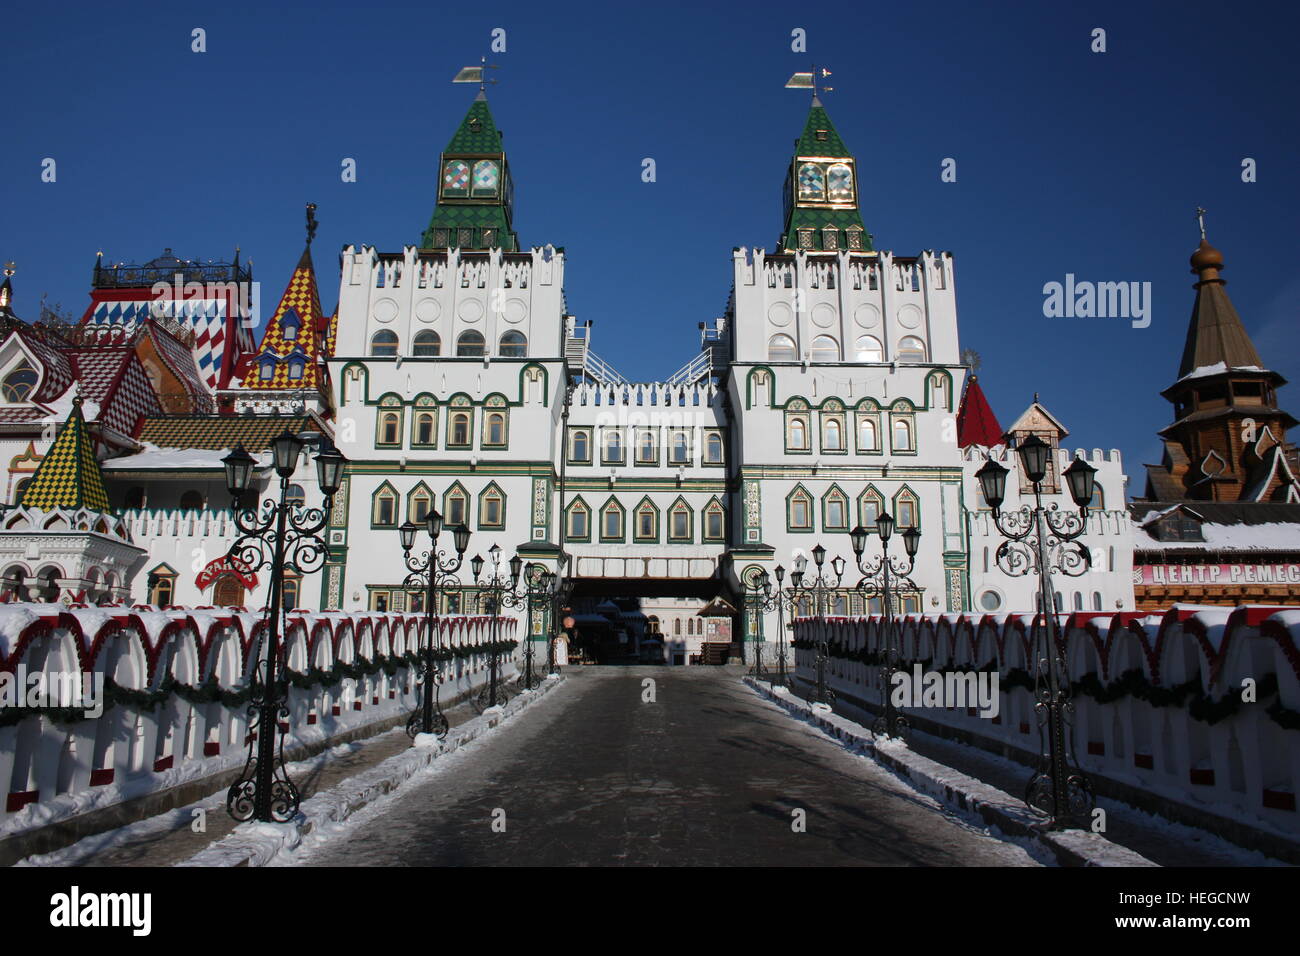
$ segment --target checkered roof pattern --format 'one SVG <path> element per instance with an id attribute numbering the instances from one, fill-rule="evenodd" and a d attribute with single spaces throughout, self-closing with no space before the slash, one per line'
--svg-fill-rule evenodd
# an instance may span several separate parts
<path id="1" fill-rule="evenodd" d="M 110 507 L 100 468 L 82 416 L 80 400 L 75 400 L 73 410 L 55 441 L 42 460 L 34 476 L 23 492 L 20 506 L 45 510 L 85 508 L 107 513 Z"/>

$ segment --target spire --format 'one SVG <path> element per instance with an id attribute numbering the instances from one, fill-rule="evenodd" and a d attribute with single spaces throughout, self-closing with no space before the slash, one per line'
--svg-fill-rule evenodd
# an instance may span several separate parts
<path id="1" fill-rule="evenodd" d="M 315 389 L 322 386 L 320 357 L 330 338 L 331 319 L 323 314 L 310 248 L 318 225 L 315 215 L 316 204 L 308 203 L 307 208 L 305 248 L 275 311 L 266 326 L 261 343 L 242 376 L 242 388 L 281 390 L 289 389 Z"/>
<path id="2" fill-rule="evenodd" d="M 0 316 L 12 316 L 12 289 L 11 278 L 15 271 L 14 261 L 7 261 L 3 270 L 4 277 L 3 283 L 0 283 Z"/>
<path id="3" fill-rule="evenodd" d="M 480 90 L 440 158 L 437 205 L 419 244 L 426 249 L 451 248 L 466 250 L 483 250 L 499 247 L 507 251 L 517 251 L 520 245 L 512 227 L 513 203 L 513 186 L 500 132 L 492 116 L 484 89 Z M 472 81 L 480 81 L 480 73 Z"/>
<path id="4" fill-rule="evenodd" d="M 957 417 L 957 435 L 959 447 L 964 448 L 976 445 L 991 447 L 1000 444 L 1004 433 L 995 416 L 978 382 L 977 376 L 971 375 L 964 390 Z"/>
<path id="5" fill-rule="evenodd" d="M 859 208 L 859 181 L 855 159 L 836 130 L 819 98 L 815 94 L 801 136 L 796 140 L 794 156 L 785 184 L 785 227 L 777 245 L 784 251 L 870 251 L 872 238 L 865 230 Z"/>
<path id="6" fill-rule="evenodd" d="M 1211 369 L 1221 365 L 1223 371 L 1235 368 L 1263 369 L 1263 364 L 1225 290 L 1226 282 L 1219 276 L 1224 264 L 1223 255 L 1204 238 L 1203 210 L 1197 210 L 1201 220 L 1202 240 L 1190 260 L 1192 272 L 1198 275 L 1197 292 L 1178 374 L 1180 379 L 1200 369 Z"/>
<path id="7" fill-rule="evenodd" d="M 46 510 L 83 508 L 104 513 L 111 510 L 100 467 L 88 434 L 82 411 L 82 398 L 78 395 L 73 398 L 73 408 L 56 440 L 44 457 L 31 481 L 23 491 L 20 507 Z"/>

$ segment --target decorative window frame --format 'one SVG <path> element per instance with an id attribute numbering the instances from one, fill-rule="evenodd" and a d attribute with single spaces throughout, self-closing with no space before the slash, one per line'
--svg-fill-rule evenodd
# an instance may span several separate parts
<path id="1" fill-rule="evenodd" d="M 868 501 L 874 501 L 877 506 L 877 516 L 885 511 L 887 500 L 881 491 L 873 484 L 868 484 L 866 488 L 860 493 L 856 501 L 857 511 L 857 524 L 866 528 L 869 533 L 876 534 L 878 529 L 876 522 L 868 523 L 866 519 L 866 510 L 865 506 Z"/>
<path id="2" fill-rule="evenodd" d="M 678 496 L 669 508 L 667 515 L 666 540 L 670 543 L 694 543 L 694 511 L 684 497 Z M 684 513 L 686 517 L 686 535 L 676 535 L 674 528 L 674 516 Z"/>
<path id="3" fill-rule="evenodd" d="M 812 418 L 811 410 L 807 401 L 801 398 L 792 398 L 786 403 L 784 411 L 784 449 L 786 454 L 797 455 L 813 455 L 812 432 L 811 428 Z M 796 447 L 791 444 L 792 430 L 792 424 L 796 421 L 800 421 L 804 426 L 805 443 L 804 447 Z"/>
<path id="4" fill-rule="evenodd" d="M 444 447 L 448 449 L 472 449 L 475 432 L 475 411 L 471 400 L 466 395 L 457 395 L 451 399 L 446 417 L 446 431 Z M 454 442 L 454 428 L 457 415 L 462 414 L 468 415 L 465 442 Z"/>
<path id="5" fill-rule="evenodd" d="M 693 439 L 693 429 L 687 428 L 674 428 L 669 429 L 667 434 L 666 463 L 670 466 L 694 466 L 695 450 Z M 680 459 L 675 457 L 678 437 L 685 437 L 685 457 Z"/>
<path id="6" fill-rule="evenodd" d="M 726 523 L 727 519 L 726 509 L 719 498 L 714 496 L 706 504 L 702 510 L 701 539 L 703 543 L 717 543 L 726 541 L 727 527 Z M 720 516 L 719 528 L 721 532 L 715 536 L 708 533 L 709 526 L 708 521 L 710 515 L 715 513 Z"/>
<path id="7" fill-rule="evenodd" d="M 402 498 L 393 485 L 385 479 L 375 490 L 371 495 L 370 523 L 371 529 L 392 529 L 398 527 L 400 523 L 398 519 L 401 512 Z M 379 522 L 379 503 L 381 499 L 392 499 L 392 522 Z"/>
<path id="8" fill-rule="evenodd" d="M 405 410 L 401 398 L 395 394 L 389 393 L 380 398 L 376 414 L 374 444 L 375 448 L 382 449 L 402 448 L 405 419 L 404 414 Z M 390 442 L 383 440 L 385 422 L 396 415 L 395 440 Z"/>
<path id="9" fill-rule="evenodd" d="M 482 415 L 482 431 L 480 447 L 484 449 L 501 450 L 508 448 L 510 418 L 508 404 L 503 395 L 495 394 L 490 396 L 485 400 Z M 502 440 L 498 442 L 489 442 L 489 435 L 491 417 L 497 414 L 502 415 Z"/>
<path id="10" fill-rule="evenodd" d="M 701 450 L 701 466 L 712 468 L 726 468 L 727 446 L 725 429 L 719 428 L 707 428 L 702 431 Z M 716 461 L 711 461 L 708 456 L 710 440 L 715 437 L 719 440 L 720 458 Z"/>
<path id="11" fill-rule="evenodd" d="M 823 531 L 827 533 L 836 532 L 848 532 L 851 527 L 851 498 L 836 484 L 832 484 L 822 497 L 821 502 Z M 833 498 L 841 502 L 844 522 L 838 525 L 831 525 L 829 518 L 829 504 Z"/>
<path id="12" fill-rule="evenodd" d="M 627 461 L 627 435 L 624 427 L 606 426 L 600 430 L 600 459 L 602 465 L 624 465 Z M 618 435 L 620 455 L 617 459 L 608 457 L 608 437 Z"/>
<path id="13" fill-rule="evenodd" d="M 588 426 L 580 426 L 569 428 L 569 446 L 566 452 L 566 460 L 568 464 L 577 465 L 590 465 L 593 461 L 593 451 L 594 429 Z M 581 435 L 586 437 L 587 452 L 585 458 L 576 457 L 574 450 L 576 446 L 577 438 Z"/>
<path id="14" fill-rule="evenodd" d="M 634 426 L 632 430 L 634 434 L 633 457 L 633 463 L 635 467 L 659 467 L 662 450 L 662 428 L 655 426 Z M 654 437 L 654 454 L 650 460 L 643 460 L 641 456 L 642 438 L 648 434 Z"/>
<path id="15" fill-rule="evenodd" d="M 418 525 L 424 522 L 424 518 L 417 518 L 415 514 L 415 500 L 422 495 L 426 497 L 429 511 L 434 510 L 436 503 L 436 498 L 430 488 L 424 481 L 419 481 L 407 495 L 405 513 L 406 519 Z"/>
<path id="16" fill-rule="evenodd" d="M 592 520 L 594 512 L 580 495 L 576 497 L 565 506 L 563 514 L 563 528 L 565 540 L 569 542 L 582 543 L 589 543 L 592 539 Z M 586 533 L 582 535 L 572 535 L 572 516 L 576 510 L 584 510 L 586 517 Z"/>
<path id="17" fill-rule="evenodd" d="M 946 369 L 933 369 L 925 378 L 925 399 L 926 407 L 932 409 L 936 408 L 951 412 L 954 408 L 954 392 L 952 376 Z M 936 392 L 942 390 L 943 398 L 942 402 L 936 401 Z"/>
<path id="18" fill-rule="evenodd" d="M 865 399 L 856 406 L 854 416 L 854 441 L 857 454 L 878 455 L 883 454 L 882 413 L 875 401 L 870 399 Z M 875 447 L 866 447 L 861 442 L 861 424 L 864 420 L 873 422 L 875 431 Z"/>
<path id="19" fill-rule="evenodd" d="M 504 530 L 506 525 L 506 519 L 507 497 L 504 490 L 493 480 L 479 493 L 477 503 L 477 526 L 479 531 Z M 485 517 L 486 505 L 489 498 L 494 493 L 500 500 L 499 521 L 494 523 L 487 521 Z"/>
<path id="20" fill-rule="evenodd" d="M 639 501 L 633 512 L 633 542 L 638 543 L 658 543 L 660 539 L 660 523 L 661 513 L 659 509 L 647 495 Z M 652 534 L 647 536 L 641 533 L 641 515 L 646 511 L 647 507 L 653 515 L 654 525 Z"/>
<path id="21" fill-rule="evenodd" d="M 914 407 L 908 400 L 900 399 L 891 406 L 889 413 L 889 433 L 891 454 L 897 455 L 914 456 L 919 454 L 919 440 L 917 432 L 916 412 Z M 895 448 L 895 428 L 897 422 L 906 422 L 911 441 L 911 449 Z"/>
<path id="22" fill-rule="evenodd" d="M 891 500 L 892 514 L 896 523 L 896 529 L 900 532 L 909 526 L 902 523 L 900 516 L 900 504 L 905 501 L 912 502 L 915 518 L 915 526 L 918 530 L 922 530 L 922 520 L 919 496 L 905 483 L 894 495 Z"/>
<path id="23" fill-rule="evenodd" d="M 775 376 L 773 369 L 765 365 L 760 365 L 751 369 L 746 380 L 746 409 L 754 408 L 756 392 L 760 389 L 767 393 L 765 405 L 770 408 L 776 405 Z"/>
<path id="24" fill-rule="evenodd" d="M 462 523 L 469 527 L 471 523 L 469 512 L 474 500 L 467 490 L 460 482 L 456 481 L 444 491 L 442 502 L 442 512 L 447 527 L 453 528 L 457 525 Z M 457 497 L 461 498 L 464 502 L 462 515 L 463 521 L 459 522 L 453 520 L 450 502 Z"/>
<path id="25" fill-rule="evenodd" d="M 179 577 L 178 572 L 164 561 L 145 574 L 146 586 L 149 577 L 155 577 L 158 581 L 149 589 L 148 598 L 148 603 L 157 606 L 175 605 L 176 584 Z M 165 582 L 168 586 L 170 599 L 164 603 L 158 600 L 158 588 Z"/>
<path id="26" fill-rule="evenodd" d="M 435 399 L 426 393 L 417 397 L 412 408 L 410 440 L 410 448 L 431 449 L 437 447 L 439 408 Z M 426 442 L 418 441 L 418 428 L 420 417 L 427 414 L 432 416 L 432 424 L 430 430 L 430 440 Z"/>
<path id="27" fill-rule="evenodd" d="M 827 399 L 819 409 L 819 446 L 822 454 L 839 455 L 849 455 L 849 445 L 847 431 L 847 414 L 843 403 L 837 399 Z M 838 424 L 840 433 L 840 448 L 830 448 L 826 442 L 827 426 L 833 422 Z"/>
<path id="28" fill-rule="evenodd" d="M 599 531 L 599 540 L 603 543 L 624 543 L 626 539 L 626 524 L 627 516 L 626 511 L 616 497 L 610 496 L 602 506 L 599 513 L 600 526 Z M 615 536 L 608 534 L 606 530 L 606 516 L 612 513 L 618 515 L 618 532 Z"/>
<path id="29" fill-rule="evenodd" d="M 786 529 L 788 533 L 797 534 L 811 534 L 816 532 L 816 519 L 815 514 L 817 503 L 815 497 L 804 487 L 802 483 L 798 483 L 785 498 L 785 505 Z M 797 497 L 806 501 L 807 507 L 808 523 L 807 527 L 794 525 L 794 518 L 793 505 Z"/>

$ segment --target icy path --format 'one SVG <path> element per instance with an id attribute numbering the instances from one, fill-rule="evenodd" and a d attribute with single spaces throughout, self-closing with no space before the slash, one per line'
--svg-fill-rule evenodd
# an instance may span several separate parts
<path id="1" fill-rule="evenodd" d="M 315 865 L 548 865 L 587 864 L 676 865 L 1037 865 L 1026 851 L 950 815 L 866 758 L 851 754 L 811 726 L 795 720 L 741 684 L 734 669 L 567 669 L 568 686 L 508 732 L 490 737 L 454 757 L 454 767 L 408 786 L 361 813 L 327 840 L 282 862 Z M 656 703 L 642 703 L 642 679 L 656 680 Z M 803 811 L 807 831 L 794 832 L 795 811 Z"/>

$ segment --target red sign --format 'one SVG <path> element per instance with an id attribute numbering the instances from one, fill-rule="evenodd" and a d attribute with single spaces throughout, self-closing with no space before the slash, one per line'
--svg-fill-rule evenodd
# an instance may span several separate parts
<path id="1" fill-rule="evenodd" d="M 251 570 L 237 559 L 231 559 L 227 554 L 212 561 L 197 574 L 195 584 L 200 590 L 204 590 L 211 585 L 224 574 L 233 574 L 246 589 L 256 588 L 258 581 L 256 573 Z"/>
<path id="2" fill-rule="evenodd" d="M 1245 584 L 1267 584 L 1300 585 L 1300 563 L 1283 564 L 1178 564 L 1140 565 L 1134 568 L 1134 584 L 1152 586 L 1187 585 L 1231 586 Z"/>

